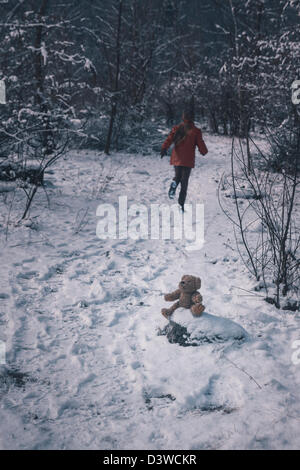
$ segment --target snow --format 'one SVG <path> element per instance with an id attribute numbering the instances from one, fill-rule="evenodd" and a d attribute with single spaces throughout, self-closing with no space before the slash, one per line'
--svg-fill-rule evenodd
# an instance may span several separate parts
<path id="1" fill-rule="evenodd" d="M 223 173 L 230 170 L 231 139 L 204 135 L 210 153 L 205 157 L 197 157 L 197 165 L 191 175 L 187 203 L 205 203 L 205 244 L 200 251 L 187 251 L 185 240 L 117 239 L 100 240 L 96 235 L 96 208 L 101 203 L 118 204 L 118 196 L 128 196 L 128 204 L 168 203 L 167 193 L 173 170 L 167 160 L 155 155 L 114 154 L 108 157 L 93 151 L 71 151 L 68 158 L 60 160 L 52 171 L 46 174 L 46 190 L 50 200 L 49 208 L 45 191 L 39 189 L 27 223 L 18 223 L 23 206 L 19 192 L 1 195 L 0 231 L 2 266 L 0 273 L 0 341 L 5 342 L 6 364 L 0 366 L 0 447 L 6 449 L 299 449 L 299 404 L 300 366 L 291 357 L 296 355 L 295 341 L 299 340 L 299 313 L 279 310 L 264 301 L 262 292 L 254 292 L 255 283 L 239 258 L 231 224 L 218 205 L 217 188 Z M 164 301 L 163 294 L 175 290 L 183 274 L 200 275 L 205 313 L 199 318 L 193 318 L 189 310 L 178 309 L 171 320 L 186 327 L 193 337 L 223 337 L 224 341 L 201 341 L 197 347 L 183 347 L 158 334 L 168 323 L 159 311 L 170 304 Z M 234 340 L 242 332 L 244 340 Z"/>
<path id="2" fill-rule="evenodd" d="M 0 193 L 9 192 L 14 191 L 16 187 L 16 184 L 14 182 L 10 182 L 2 181 L 0 183 Z"/>

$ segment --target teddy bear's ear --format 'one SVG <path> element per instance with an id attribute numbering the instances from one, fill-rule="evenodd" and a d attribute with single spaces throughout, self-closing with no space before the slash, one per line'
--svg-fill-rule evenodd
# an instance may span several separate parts
<path id="1" fill-rule="evenodd" d="M 196 290 L 200 289 L 201 285 L 201 281 L 199 277 L 195 277 L 195 288 Z"/>

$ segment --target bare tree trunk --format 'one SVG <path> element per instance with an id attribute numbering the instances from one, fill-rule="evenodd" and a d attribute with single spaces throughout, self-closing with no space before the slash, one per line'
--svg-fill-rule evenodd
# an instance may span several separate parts
<path id="1" fill-rule="evenodd" d="M 45 125 L 42 130 L 41 141 L 42 139 L 42 146 L 45 150 L 45 155 L 51 153 L 51 150 L 48 148 L 52 133 L 49 127 L 48 119 L 46 117 L 48 110 L 47 104 L 45 100 L 44 91 L 44 83 L 45 75 L 44 68 L 46 64 L 42 62 L 45 60 L 42 53 L 42 38 L 43 34 L 42 17 L 45 15 L 48 4 L 48 0 L 43 0 L 39 12 L 39 19 L 40 23 L 37 27 L 35 41 L 35 59 L 34 63 L 35 67 L 35 76 L 37 87 L 35 98 L 40 111 L 43 115 L 43 121 Z"/>
<path id="2" fill-rule="evenodd" d="M 235 12 L 235 8 L 232 0 L 228 0 L 229 2 L 232 17 L 234 28 L 234 57 L 238 63 L 240 57 L 239 44 L 238 31 L 238 27 L 237 20 Z M 240 137 L 242 136 L 243 128 L 242 121 L 243 123 L 242 108 L 242 98 L 241 81 L 241 77 L 240 70 L 238 70 L 237 74 L 237 83 L 238 105 L 238 117 L 239 121 L 238 126 L 238 136 Z"/>
<path id="3" fill-rule="evenodd" d="M 248 174 L 250 174 L 252 170 L 252 160 L 250 148 L 249 137 L 251 122 L 251 121 L 249 118 L 246 127 L 246 141 L 247 159 L 247 166 Z"/>
<path id="4" fill-rule="evenodd" d="M 116 40 L 116 66 L 115 81 L 114 85 L 111 109 L 109 127 L 106 141 L 105 150 L 105 154 L 109 155 L 113 130 L 115 119 L 117 112 L 117 100 L 118 102 L 117 93 L 119 90 L 119 85 L 120 63 L 120 42 L 121 30 L 122 14 L 123 0 L 119 0 L 118 17 L 118 22 Z"/>
<path id="5" fill-rule="evenodd" d="M 34 197 L 37 191 L 38 186 L 36 185 L 34 185 L 33 189 L 32 187 L 29 194 L 25 193 L 27 194 L 27 200 L 25 209 L 23 214 L 21 220 L 25 219 L 29 210 Z"/>
<path id="6" fill-rule="evenodd" d="M 44 78 L 42 60 L 42 55 L 41 51 L 42 43 L 42 32 L 43 26 L 40 24 L 37 28 L 36 36 L 35 41 L 35 76 L 37 85 L 36 102 L 42 109 L 44 106 L 43 94 L 44 88 Z M 41 20 L 42 16 L 44 16 L 47 6 L 48 0 L 43 0 L 39 13 L 39 19 Z"/>

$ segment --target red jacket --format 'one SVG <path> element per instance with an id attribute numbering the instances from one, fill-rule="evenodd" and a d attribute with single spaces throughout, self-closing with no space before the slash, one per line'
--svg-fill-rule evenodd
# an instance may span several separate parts
<path id="1" fill-rule="evenodd" d="M 174 147 L 172 153 L 170 163 L 171 165 L 180 166 L 184 166 L 194 168 L 195 164 L 195 150 L 197 145 L 200 153 L 203 155 L 207 154 L 208 150 L 205 143 L 203 139 L 201 130 L 192 123 L 192 128 L 189 130 L 187 135 L 184 140 Z M 166 150 L 172 145 L 175 134 L 178 129 L 180 125 L 175 125 L 169 135 L 163 144 L 162 149 Z"/>

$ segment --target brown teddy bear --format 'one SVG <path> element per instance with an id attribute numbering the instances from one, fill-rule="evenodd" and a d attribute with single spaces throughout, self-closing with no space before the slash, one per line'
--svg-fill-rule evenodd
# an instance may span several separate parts
<path id="1" fill-rule="evenodd" d="M 200 316 L 205 308 L 202 304 L 203 299 L 201 295 L 198 291 L 201 286 L 201 282 L 200 278 L 190 275 L 184 275 L 181 280 L 179 284 L 179 288 L 175 291 L 164 296 L 166 301 L 172 301 L 180 299 L 168 309 L 162 309 L 161 314 L 167 319 L 169 319 L 175 310 L 180 307 L 186 308 L 190 308 L 194 316 Z"/>

